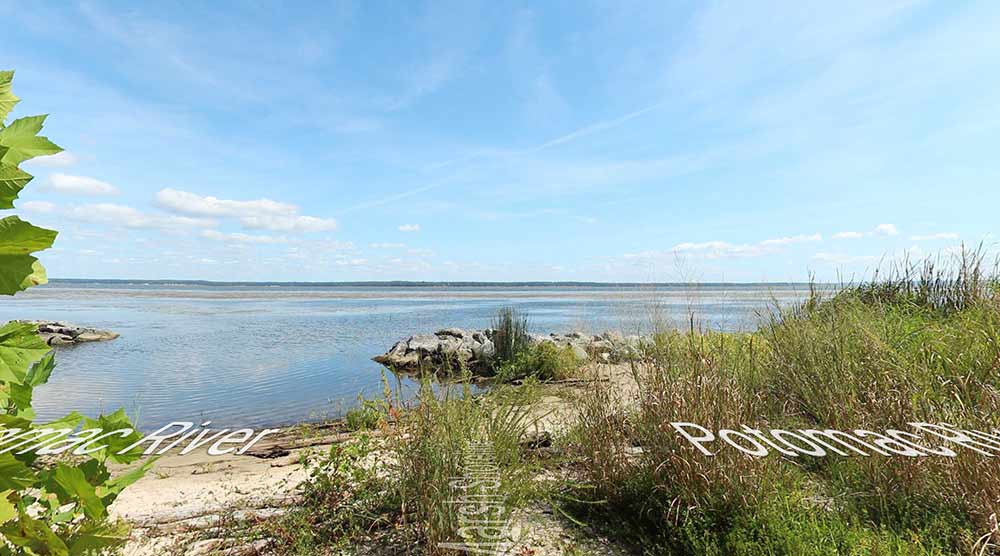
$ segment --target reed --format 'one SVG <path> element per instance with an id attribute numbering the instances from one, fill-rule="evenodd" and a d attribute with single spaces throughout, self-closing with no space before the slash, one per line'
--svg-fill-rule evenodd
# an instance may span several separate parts
<path id="1" fill-rule="evenodd" d="M 519 354 L 527 350 L 530 344 L 528 333 L 528 317 L 511 307 L 506 307 L 499 310 L 493 321 L 494 337 L 493 335 L 494 352 L 493 363 L 494 369 L 498 369 L 504 365 L 513 362 Z"/>
<path id="2" fill-rule="evenodd" d="M 753 334 L 723 334 L 696 330 L 659 333 L 631 363 L 636 392 L 625 392 L 600 384 L 579 400 L 580 421 L 563 442 L 576 464 L 570 486 L 577 502 L 565 506 L 575 518 L 615 532 L 620 539 L 646 554 L 1000 554 L 1000 465 L 997 460 L 966 451 L 955 458 L 933 457 L 750 457 L 729 450 L 708 458 L 680 439 L 670 422 L 694 422 L 714 430 L 749 425 L 756 428 L 904 429 L 910 421 L 944 422 L 979 430 L 1000 430 L 1000 308 L 995 270 L 989 271 L 979 251 L 961 254 L 950 264 L 941 266 L 937 260 L 903 265 L 825 298 L 818 292 L 799 307 L 773 311 Z"/>

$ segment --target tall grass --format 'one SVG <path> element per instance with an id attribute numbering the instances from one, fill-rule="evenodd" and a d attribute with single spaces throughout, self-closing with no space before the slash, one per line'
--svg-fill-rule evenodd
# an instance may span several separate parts
<path id="1" fill-rule="evenodd" d="M 865 304 L 890 304 L 903 305 L 948 314 L 964 310 L 990 300 L 994 300 L 997 293 L 997 261 L 989 268 L 986 261 L 986 253 L 981 245 L 976 249 L 961 248 L 958 254 L 948 259 L 932 257 L 916 261 L 906 259 L 876 270 L 871 280 L 847 289 L 845 294 L 857 296 Z"/>
<path id="2" fill-rule="evenodd" d="M 577 496 L 587 503 L 568 505 L 575 516 L 608 526 L 645 554 L 1000 554 L 1000 462 L 965 450 L 956 457 L 769 457 L 756 460 L 730 449 L 706 458 L 669 427 L 672 421 L 694 422 L 713 430 L 748 425 L 757 428 L 905 429 L 911 421 L 944 422 L 985 431 L 1000 428 L 1000 304 L 995 275 L 986 271 L 979 252 L 959 257 L 952 267 L 925 262 L 848 287 L 829 299 L 814 298 L 798 307 L 777 311 L 756 333 L 735 335 L 696 331 L 660 333 L 630 366 L 638 389 L 625 394 L 611 386 L 597 385 L 581 401 L 579 425 L 565 440 L 576 458 Z"/>
<path id="3" fill-rule="evenodd" d="M 509 496 L 512 509 L 528 481 L 527 468 L 521 454 L 520 443 L 529 424 L 529 409 L 525 405 L 512 403 L 509 395 L 474 396 L 466 384 L 459 390 L 448 388 L 436 392 L 427 381 L 421 387 L 417 405 L 401 413 L 399 427 L 388 443 L 388 458 L 395 463 L 394 475 L 402 502 L 401 513 L 404 522 L 413 524 L 426 554 L 450 553 L 438 546 L 444 543 L 460 541 L 459 506 L 451 502 L 461 493 L 454 491 L 452 482 L 463 474 L 463 452 L 471 442 L 480 442 L 490 446 L 500 473 L 500 491 Z"/>
<path id="4" fill-rule="evenodd" d="M 528 333 L 528 317 L 511 307 L 506 307 L 499 310 L 493 321 L 494 337 L 493 335 L 494 353 L 493 367 L 497 369 L 508 363 L 513 362 L 519 354 L 525 351 L 530 346 L 530 339 Z"/>

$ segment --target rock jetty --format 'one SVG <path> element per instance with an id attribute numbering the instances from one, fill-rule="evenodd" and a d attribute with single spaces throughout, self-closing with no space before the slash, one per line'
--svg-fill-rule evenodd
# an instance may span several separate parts
<path id="1" fill-rule="evenodd" d="M 38 325 L 38 334 L 51 346 L 69 345 L 87 342 L 102 341 L 108 341 L 119 337 L 119 334 L 111 331 L 84 327 L 62 322 L 50 321 L 25 321 Z"/>
<path id="2" fill-rule="evenodd" d="M 385 354 L 373 357 L 373 360 L 395 371 L 406 373 L 412 373 L 424 370 L 437 371 L 465 368 L 474 371 L 488 370 L 495 351 L 493 329 L 469 330 L 458 328 L 446 328 L 431 334 L 415 335 L 394 344 Z M 578 332 L 543 335 L 529 334 L 531 344 L 550 342 L 560 347 L 569 347 L 582 362 L 591 359 L 607 360 L 619 358 L 625 353 L 636 350 L 641 342 L 640 336 L 624 336 L 616 332 L 609 332 L 599 335 L 590 335 Z"/>

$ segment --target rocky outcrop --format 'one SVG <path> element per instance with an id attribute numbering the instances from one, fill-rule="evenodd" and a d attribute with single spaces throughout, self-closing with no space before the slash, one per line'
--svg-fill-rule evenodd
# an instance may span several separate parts
<path id="1" fill-rule="evenodd" d="M 61 322 L 49 321 L 27 321 L 38 325 L 38 334 L 51 346 L 67 345 L 88 342 L 112 340 L 119 337 L 119 334 L 111 331 L 83 327 Z"/>
<path id="2" fill-rule="evenodd" d="M 468 330 L 457 328 L 446 328 L 431 334 L 416 335 L 398 342 L 385 354 L 374 357 L 373 360 L 399 372 L 410 373 L 424 371 L 439 372 L 465 368 L 474 371 L 488 371 L 494 352 L 494 333 L 493 329 L 477 330 Z M 623 336 L 615 331 L 597 335 L 590 335 L 577 332 L 544 335 L 534 334 L 529 336 L 531 343 L 551 342 L 559 347 L 572 349 L 578 360 L 585 361 L 595 358 L 604 361 L 619 359 L 639 348 L 642 340 L 637 336 Z"/>
<path id="3" fill-rule="evenodd" d="M 386 354 L 374 357 L 373 360 L 399 372 L 416 372 L 424 369 L 434 371 L 460 369 L 482 370 L 488 367 L 494 353 L 493 330 L 466 330 L 458 328 L 448 328 L 440 330 L 433 334 L 416 335 L 395 344 Z"/>

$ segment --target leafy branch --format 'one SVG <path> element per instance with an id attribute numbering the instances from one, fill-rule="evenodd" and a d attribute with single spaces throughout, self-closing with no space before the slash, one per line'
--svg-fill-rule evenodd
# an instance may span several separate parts
<path id="1" fill-rule="evenodd" d="M 139 459 L 141 453 L 119 453 L 140 438 L 138 432 L 106 439 L 104 448 L 85 458 L 57 455 L 43 461 L 34 450 L 18 450 L 17 440 L 27 437 L 32 445 L 49 447 L 74 442 L 58 431 L 93 430 L 108 432 L 133 428 L 123 410 L 93 420 L 74 413 L 53 422 L 36 426 L 32 406 L 34 389 L 46 383 L 56 366 L 51 348 L 38 336 L 36 324 L 12 322 L 0 327 L 0 556 L 27 555 L 79 556 L 104 553 L 125 543 L 128 532 L 127 524 L 109 521 L 107 508 L 125 488 L 143 476 L 151 461 L 113 479 L 106 463 L 132 463 Z M 14 202 L 33 177 L 18 166 L 34 157 L 55 154 L 63 150 L 40 134 L 47 116 L 27 116 L 7 123 L 7 117 L 20 100 L 12 91 L 13 71 L 0 71 L 0 210 L 14 209 Z M 45 269 L 33 254 L 51 247 L 58 232 L 40 228 L 11 215 L 0 219 L 0 294 L 11 295 L 47 281 Z"/>

